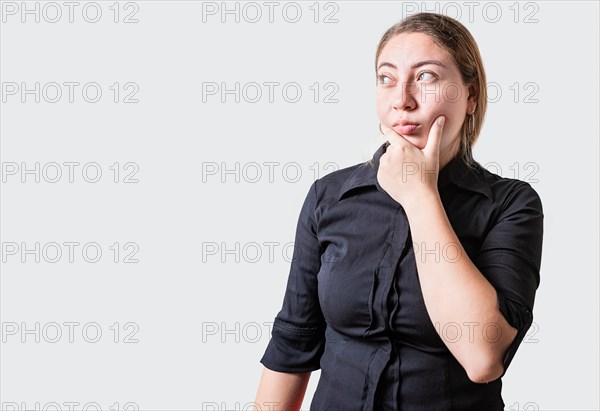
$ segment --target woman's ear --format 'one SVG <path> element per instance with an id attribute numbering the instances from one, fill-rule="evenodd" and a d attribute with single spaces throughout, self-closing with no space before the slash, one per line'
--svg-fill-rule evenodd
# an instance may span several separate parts
<path id="1" fill-rule="evenodd" d="M 476 108 L 477 105 L 478 91 L 477 83 L 474 81 L 469 84 L 468 88 L 469 96 L 467 100 L 467 104 L 469 108 L 468 114 L 469 112 L 469 114 L 474 112 Z"/>

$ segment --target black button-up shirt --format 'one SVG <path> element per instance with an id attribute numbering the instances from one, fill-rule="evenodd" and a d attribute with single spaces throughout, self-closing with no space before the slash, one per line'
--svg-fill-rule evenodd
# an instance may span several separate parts
<path id="1" fill-rule="evenodd" d="M 428 315 L 419 282 L 409 224 L 403 207 L 382 189 L 376 178 L 380 158 L 388 145 L 385 141 L 374 154 L 372 164 L 366 162 L 335 171 L 313 182 L 303 204 L 297 224 L 294 251 L 282 308 L 275 318 L 270 341 L 260 362 L 269 369 L 282 372 L 305 372 L 321 369 L 321 375 L 310 407 L 311 411 L 424 410 L 504 410 L 501 378 L 485 384 L 474 383 L 446 346 Z M 532 322 L 535 293 L 540 281 L 543 225 L 542 203 L 535 190 L 526 182 L 494 175 L 480 165 L 472 172 L 457 155 L 439 172 L 438 188 L 444 208 L 454 230 L 471 260 L 496 290 L 501 312 L 518 333 L 504 358 L 505 373 Z"/>

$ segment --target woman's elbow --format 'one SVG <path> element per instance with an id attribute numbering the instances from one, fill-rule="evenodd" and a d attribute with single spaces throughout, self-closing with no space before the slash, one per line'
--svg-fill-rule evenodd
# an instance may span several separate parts
<path id="1" fill-rule="evenodd" d="M 491 382 L 496 380 L 502 376 L 504 372 L 504 365 L 500 362 L 492 362 L 487 364 L 481 365 L 477 367 L 471 367 L 467 372 L 468 377 L 472 382 L 480 384 L 487 383 Z"/>

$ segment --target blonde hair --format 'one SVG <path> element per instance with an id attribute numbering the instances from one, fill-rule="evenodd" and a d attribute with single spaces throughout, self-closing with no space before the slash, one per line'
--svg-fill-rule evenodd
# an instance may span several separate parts
<path id="1" fill-rule="evenodd" d="M 468 29 L 455 19 L 436 13 L 417 13 L 406 18 L 388 29 L 382 37 L 377 48 L 375 59 L 375 68 L 377 72 L 377 64 L 380 53 L 389 40 L 399 34 L 409 32 L 414 32 L 426 34 L 440 47 L 446 50 L 453 59 L 459 69 L 464 84 L 474 83 L 477 103 L 473 119 L 473 128 L 469 127 L 470 119 L 466 116 L 461 129 L 460 146 L 458 154 L 469 167 L 473 167 L 476 163 L 472 155 L 472 148 L 479 136 L 483 124 L 487 106 L 486 76 L 481 56 L 477 44 Z M 371 164 L 372 159 L 367 162 Z"/>

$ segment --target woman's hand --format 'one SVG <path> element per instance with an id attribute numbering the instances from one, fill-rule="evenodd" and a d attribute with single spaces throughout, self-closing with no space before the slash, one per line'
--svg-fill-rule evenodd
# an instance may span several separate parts
<path id="1" fill-rule="evenodd" d="M 424 199 L 431 195 L 439 195 L 437 185 L 439 170 L 439 151 L 445 116 L 440 116 L 434 121 L 430 130 L 426 145 L 422 150 L 417 147 L 393 130 L 386 127 L 382 130 L 390 144 L 387 148 L 385 153 L 381 156 L 377 176 L 378 183 L 389 195 L 404 207 L 418 205 L 420 200 Z"/>

